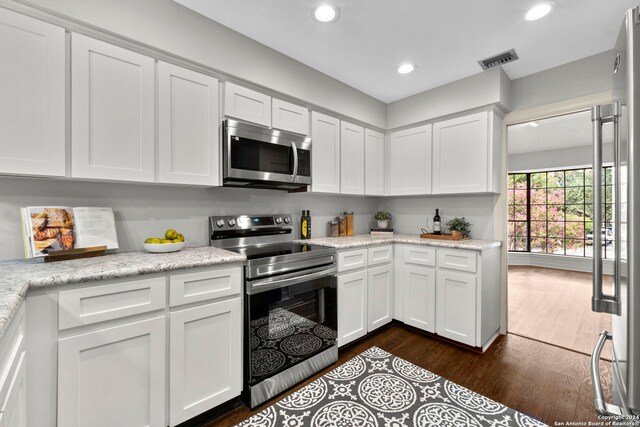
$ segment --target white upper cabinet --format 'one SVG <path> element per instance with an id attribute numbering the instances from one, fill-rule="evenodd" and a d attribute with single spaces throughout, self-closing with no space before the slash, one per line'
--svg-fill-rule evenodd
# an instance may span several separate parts
<path id="1" fill-rule="evenodd" d="M 0 8 L 0 57 L 2 61 L 0 73 L 0 173 L 11 174 L 57 176 L 65 176 L 65 32 L 62 28 Z"/>
<path id="2" fill-rule="evenodd" d="M 312 112 L 312 165 L 312 180 L 311 191 L 323 193 L 340 193 L 340 121 L 336 118 L 332 117 L 316 112 Z"/>
<path id="3" fill-rule="evenodd" d="M 440 194 L 487 192 L 492 191 L 492 169 L 494 157 L 494 141 L 488 112 L 481 112 L 436 123 L 433 126 L 433 194 Z"/>
<path id="4" fill-rule="evenodd" d="M 219 184 L 218 79 L 163 62 L 158 62 L 158 99 L 159 161 L 158 182 L 215 186 Z"/>
<path id="5" fill-rule="evenodd" d="M 365 195 L 383 196 L 385 192 L 385 163 L 384 159 L 385 147 L 384 134 L 370 129 L 365 129 Z"/>
<path id="6" fill-rule="evenodd" d="M 304 135 L 309 135 L 309 110 L 305 107 L 294 104 L 276 98 L 272 98 L 272 127 L 275 129 L 283 130 Z"/>
<path id="7" fill-rule="evenodd" d="M 269 127 L 271 124 L 271 96 L 264 94 L 226 81 L 225 85 L 224 108 L 224 115 L 228 117 L 246 121 Z"/>
<path id="8" fill-rule="evenodd" d="M 155 94 L 154 59 L 82 35 L 72 34 L 72 177 L 148 182 L 154 181 L 154 162 Z"/>
<path id="9" fill-rule="evenodd" d="M 365 155 L 364 136 L 364 128 L 344 121 L 341 124 L 341 165 L 340 191 L 342 194 L 365 195 L 364 176 Z"/>
<path id="10" fill-rule="evenodd" d="M 424 125 L 391 133 L 389 147 L 389 156 L 387 164 L 388 184 L 388 195 L 422 195 L 431 193 L 431 154 L 432 142 L 431 135 L 432 125 Z"/>

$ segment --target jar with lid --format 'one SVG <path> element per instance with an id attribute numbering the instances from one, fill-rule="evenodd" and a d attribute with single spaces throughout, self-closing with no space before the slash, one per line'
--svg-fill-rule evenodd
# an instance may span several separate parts
<path id="1" fill-rule="evenodd" d="M 333 237 L 338 237 L 339 235 L 339 222 L 338 220 L 334 220 L 329 223 L 330 227 L 330 236 Z"/>
<path id="2" fill-rule="evenodd" d="M 344 215 L 346 219 L 346 235 L 349 236 L 353 236 L 354 232 L 354 212 L 344 212 Z"/>
<path id="3" fill-rule="evenodd" d="M 347 224 L 346 217 L 342 216 L 344 217 L 339 217 L 339 221 L 338 219 L 339 225 L 339 236 L 342 237 L 347 235 L 346 232 L 346 228 Z"/>

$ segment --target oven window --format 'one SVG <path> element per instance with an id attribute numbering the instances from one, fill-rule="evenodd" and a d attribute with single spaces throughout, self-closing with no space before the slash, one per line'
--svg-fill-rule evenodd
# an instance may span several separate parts
<path id="1" fill-rule="evenodd" d="M 249 383 L 253 385 L 286 369 L 334 345 L 337 338 L 337 297 L 335 277 L 326 277 L 257 294 L 247 295 L 248 339 L 246 346 L 249 361 L 248 372 Z"/>
<path id="2" fill-rule="evenodd" d="M 231 136 L 231 167 L 235 169 L 247 170 L 292 175 L 293 171 L 292 152 L 291 147 L 258 141 L 236 136 Z"/>

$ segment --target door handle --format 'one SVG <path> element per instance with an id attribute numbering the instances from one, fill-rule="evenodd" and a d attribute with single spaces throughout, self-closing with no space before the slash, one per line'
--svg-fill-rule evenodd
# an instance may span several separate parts
<path id="1" fill-rule="evenodd" d="M 293 167 L 292 181 L 295 182 L 297 178 L 298 170 L 298 153 L 296 143 L 292 141 L 291 144 L 292 149 L 293 153 L 294 164 Z"/>

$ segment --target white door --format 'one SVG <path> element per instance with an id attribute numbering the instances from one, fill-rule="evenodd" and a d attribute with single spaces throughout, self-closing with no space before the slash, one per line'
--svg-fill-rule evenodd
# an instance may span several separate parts
<path id="1" fill-rule="evenodd" d="M 382 133 L 365 128 L 365 195 L 375 195 L 380 196 L 384 195 L 385 187 L 385 164 L 384 157 L 385 149 L 384 136 Z"/>
<path id="2" fill-rule="evenodd" d="M 2 61 L 0 75 L 0 173 L 34 175 L 65 176 L 65 29 L 35 19 L 2 9 L 0 9 L 0 57 Z"/>
<path id="3" fill-rule="evenodd" d="M 265 94 L 226 81 L 225 85 L 224 108 L 224 115 L 229 117 L 259 124 L 267 127 L 271 125 L 271 97 Z"/>
<path id="4" fill-rule="evenodd" d="M 297 105 L 276 98 L 272 98 L 272 126 L 274 129 L 278 129 L 301 134 L 305 136 L 309 134 L 309 110 L 305 107 Z"/>
<path id="5" fill-rule="evenodd" d="M 311 191 L 323 193 L 340 193 L 340 120 L 317 112 L 312 112 L 312 180 Z"/>
<path id="6" fill-rule="evenodd" d="M 342 346 L 354 340 L 364 336 L 367 332 L 367 276 L 365 270 L 357 272 L 351 273 L 338 276 L 338 345 Z"/>
<path id="7" fill-rule="evenodd" d="M 482 112 L 433 124 L 433 193 L 438 194 L 488 192 L 488 174 L 487 167 L 489 163 L 488 152 L 489 147 L 488 112 Z"/>
<path id="8" fill-rule="evenodd" d="M 165 316 L 60 339 L 58 346 L 58 427 L 74 427 L 153 426 L 165 427 L 166 367 L 165 363 L 166 339 Z"/>
<path id="9" fill-rule="evenodd" d="M 434 268 L 415 265 L 405 264 L 404 269 L 404 319 L 405 323 L 429 332 L 435 332 L 436 302 L 435 287 L 436 273 Z"/>
<path id="10" fill-rule="evenodd" d="M 389 186 L 388 191 L 389 195 L 419 195 L 431 193 L 432 143 L 432 125 L 425 125 L 405 130 L 391 133 L 389 147 L 389 158 L 387 164 L 387 172 Z"/>
<path id="11" fill-rule="evenodd" d="M 158 174 L 159 182 L 168 183 L 219 186 L 219 143 L 218 80 L 212 77 L 163 62 L 158 62 L 158 105 L 159 153 L 159 169 Z"/>
<path id="12" fill-rule="evenodd" d="M 340 193 L 345 194 L 364 195 L 364 170 L 365 160 L 364 131 L 363 127 L 342 121 L 341 124 L 341 151 Z"/>
<path id="13" fill-rule="evenodd" d="M 2 405 L 2 409 L 0 417 L 0 426 L 5 427 L 26 427 L 27 423 L 27 400 L 25 379 L 26 363 L 26 354 L 23 350 L 20 355 L 16 355 L 19 359 L 12 379 L 6 379 L 11 381 L 6 398 Z"/>
<path id="14" fill-rule="evenodd" d="M 174 312 L 170 315 L 170 425 L 174 426 L 187 420 L 235 397 L 239 396 L 242 388 L 242 335 L 241 298 L 236 298 Z"/>
<path id="15" fill-rule="evenodd" d="M 476 326 L 476 275 L 453 272 L 439 270 L 437 274 L 436 292 L 437 334 L 472 346 L 476 346 Z"/>
<path id="16" fill-rule="evenodd" d="M 390 322 L 393 318 L 393 265 L 390 264 L 369 269 L 367 273 L 368 299 L 367 309 L 368 313 L 368 333 Z"/>
<path id="17" fill-rule="evenodd" d="M 155 59 L 81 35 L 72 34 L 72 176 L 83 178 L 150 182 L 154 181 L 155 76 Z"/>

